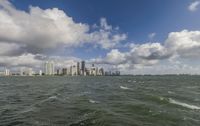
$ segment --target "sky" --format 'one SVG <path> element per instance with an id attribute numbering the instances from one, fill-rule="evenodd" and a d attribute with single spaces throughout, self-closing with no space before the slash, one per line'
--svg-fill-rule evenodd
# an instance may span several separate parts
<path id="1" fill-rule="evenodd" d="M 168 0 L 164 1 L 158 0 L 152 0 L 150 1 L 142 0 L 86 0 L 82 1 L 78 0 L 0 0 L 0 70 L 7 68 L 12 70 L 16 70 L 22 67 L 30 67 L 36 70 L 42 69 L 44 62 L 52 59 L 56 63 L 56 68 L 68 67 L 78 61 L 84 60 L 89 64 L 93 64 L 104 67 L 108 70 L 120 70 L 122 74 L 200 74 L 200 0 Z"/>

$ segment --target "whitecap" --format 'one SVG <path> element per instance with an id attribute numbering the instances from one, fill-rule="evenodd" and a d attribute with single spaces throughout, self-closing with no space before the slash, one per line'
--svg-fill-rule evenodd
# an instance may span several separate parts
<path id="1" fill-rule="evenodd" d="M 52 101 L 58 99 L 57 96 L 52 96 L 48 97 L 48 98 L 41 101 L 40 103 L 47 102 L 48 101 Z"/>
<path id="2" fill-rule="evenodd" d="M 173 104 L 179 105 L 183 107 L 184 107 L 195 110 L 200 110 L 200 107 L 198 106 L 192 105 L 185 103 L 174 100 L 170 98 L 169 97 L 169 102 Z"/>
<path id="3" fill-rule="evenodd" d="M 52 96 L 47 99 L 57 99 L 57 96 Z"/>
<path id="4" fill-rule="evenodd" d="M 131 80 L 128 80 L 128 83 L 131 83 Z"/>
<path id="5" fill-rule="evenodd" d="M 165 98 L 163 97 L 159 97 L 159 98 L 162 102 Z"/>
<path id="6" fill-rule="evenodd" d="M 130 88 L 122 86 L 120 86 L 120 88 L 126 90 L 130 89 Z"/>
<path id="7" fill-rule="evenodd" d="M 170 91 L 168 91 L 168 94 L 174 94 L 174 92 Z"/>
<path id="8" fill-rule="evenodd" d="M 92 103 L 96 103 L 98 102 L 90 99 L 89 102 Z"/>

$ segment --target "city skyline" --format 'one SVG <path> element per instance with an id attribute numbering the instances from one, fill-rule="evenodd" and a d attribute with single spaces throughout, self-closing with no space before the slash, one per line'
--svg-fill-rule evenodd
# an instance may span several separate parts
<path id="1" fill-rule="evenodd" d="M 79 61 L 84 61 L 91 65 L 96 64 L 108 70 L 117 70 L 124 74 L 200 74 L 199 56 L 200 44 L 200 24 L 199 20 L 200 8 L 200 0 L 171 0 L 165 1 L 153 0 L 147 5 L 145 0 L 122 0 L 116 1 L 112 0 L 108 1 L 86 0 L 85 1 L 69 0 L 59 0 L 61 1 L 48 0 L 48 2 L 39 0 L 21 0 L 20 2 L 16 0 L 1 0 L 0 3 L 0 56 L 0 72 L 7 68 L 11 71 L 15 71 L 23 67 L 35 69 L 38 71 L 42 68 L 44 61 L 56 61 L 55 67 L 65 68 L 67 64 L 75 64 Z"/>
<path id="2" fill-rule="evenodd" d="M 120 75 L 120 71 L 116 70 L 105 70 L 103 67 L 99 66 L 95 66 L 95 64 L 93 64 L 90 66 L 86 65 L 85 61 L 78 62 L 75 64 L 69 64 L 68 63 L 69 67 L 56 67 L 56 63 L 55 65 L 54 61 L 45 61 L 43 65 L 43 68 L 38 70 L 34 69 L 31 67 L 22 67 L 15 71 L 11 71 L 10 69 L 6 68 L 4 68 L 4 71 L 0 71 L 0 76 L 45 76 L 56 76 L 54 75 L 61 76 L 112 76 L 118 76 Z"/>

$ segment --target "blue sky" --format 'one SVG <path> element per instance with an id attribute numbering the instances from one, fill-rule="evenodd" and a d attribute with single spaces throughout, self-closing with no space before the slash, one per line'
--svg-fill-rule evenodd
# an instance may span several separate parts
<path id="1" fill-rule="evenodd" d="M 145 0 L 108 0 L 86 0 L 82 1 L 78 0 L 58 0 L 60 1 L 52 0 L 45 1 L 37 0 L 19 0 L 11 0 L 11 1 L 15 7 L 21 10 L 29 11 L 29 6 L 37 6 L 43 9 L 53 8 L 55 7 L 60 9 L 64 11 L 68 15 L 73 18 L 75 22 L 86 23 L 92 25 L 99 22 L 100 17 L 105 17 L 110 25 L 119 27 L 121 32 L 126 33 L 128 36 L 127 40 L 123 43 L 133 42 L 138 43 L 144 43 L 149 41 L 162 42 L 167 38 L 168 34 L 173 31 L 180 31 L 184 29 L 193 30 L 198 30 L 200 27 L 200 15 L 199 11 L 192 14 L 187 8 L 190 3 L 194 1 L 190 0 L 168 0 L 164 1 L 158 0 L 152 0 L 150 3 Z M 72 52 L 74 56 L 79 56 L 82 58 L 87 58 L 94 57 L 97 55 L 104 55 L 109 50 L 103 50 L 97 49 L 92 53 L 88 52 L 85 48 L 89 48 L 87 47 L 83 48 L 79 48 Z M 147 35 L 151 33 L 157 33 L 153 39 L 149 39 Z"/>
<path id="2" fill-rule="evenodd" d="M 114 26 L 119 26 L 122 32 L 128 33 L 130 41 L 148 41 L 147 35 L 152 32 L 155 32 L 160 35 L 156 37 L 156 40 L 163 41 L 166 37 L 169 32 L 174 31 L 179 31 L 185 29 L 194 30 L 198 30 L 200 27 L 200 23 L 199 21 L 200 17 L 199 9 L 196 13 L 192 13 L 187 9 L 188 5 L 194 0 L 169 0 L 165 1 L 157 0 L 152 0 L 150 3 L 145 0 L 108 0 L 110 1 L 102 0 L 103 1 L 95 0 L 86 0 L 82 1 L 76 0 L 58 0 L 60 1 L 52 0 L 45 1 L 37 0 L 19 0 L 11 0 L 15 7 L 19 9 L 28 11 L 29 6 L 37 6 L 43 9 L 53 8 L 55 7 L 60 9 L 64 11 L 68 15 L 73 18 L 75 22 L 80 22 L 89 24 L 93 24 L 98 23 L 101 17 L 105 17 L 109 23 Z"/>
<path id="3" fill-rule="evenodd" d="M 10 1 L 4 0 L 1 4 L 0 12 L 6 15 L 3 18 L 10 16 L 11 20 L 15 23 L 13 28 L 20 27 L 24 31 L 31 31 L 32 36 L 22 34 L 21 31 L 16 31 L 18 36 L 13 36 L 12 40 L 6 38 L 6 35 L 0 33 L 0 41 L 6 46 L 7 42 L 14 44 L 13 46 L 21 50 L 16 49 L 19 54 L 18 56 L 25 54 L 36 55 L 42 55 L 42 57 L 60 57 L 64 58 L 68 57 L 72 57 L 77 60 L 87 60 L 90 62 L 94 61 L 98 64 L 111 65 L 125 71 L 125 66 L 129 66 L 126 69 L 132 68 L 136 71 L 142 68 L 151 66 L 153 70 L 155 66 L 165 67 L 166 65 L 171 66 L 173 60 L 180 69 L 180 73 L 187 70 L 182 70 L 183 66 L 191 67 L 196 67 L 197 61 L 193 64 L 190 59 L 192 58 L 197 59 L 196 55 L 198 54 L 199 40 L 193 40 L 193 38 L 199 38 L 198 33 L 200 26 L 200 4 L 199 0 L 152 0 L 150 1 L 144 0 L 80 0 L 8 0 Z M 46 13 L 55 15 L 59 13 L 57 12 L 66 14 L 64 23 L 71 22 L 69 30 L 63 32 L 60 28 L 58 30 L 48 29 L 53 32 L 47 33 L 42 31 L 38 33 L 35 28 L 36 27 L 40 28 L 41 22 L 38 23 L 41 19 L 45 25 L 46 18 L 39 16 Z M 48 43 L 48 36 L 61 34 L 60 33 L 64 34 Z M 27 22 L 36 26 L 27 26 L 22 23 Z M 70 35 L 74 37 L 73 32 L 78 34 L 71 40 Z M 5 22 L 0 22 L 1 26 L 6 25 Z M 68 29 L 67 26 L 63 25 L 64 30 Z M 108 35 L 108 37 L 104 39 L 100 37 Z M 3 12 L 12 13 L 8 16 Z M 8 6 L 12 6 L 10 10 L 6 9 Z M 174 68 L 171 73 L 178 71 Z M 47 22 L 48 26 L 53 25 L 49 22 Z M 59 22 L 56 18 L 54 23 Z M 40 47 L 46 44 L 49 46 Z M 16 18 L 21 15 L 21 19 Z M 18 43 L 14 42 L 14 37 Z M 191 52 L 191 50 L 196 50 L 196 52 Z M 11 27 L 5 27 L 6 30 Z M 113 63 L 114 61 L 119 63 L 117 64 Z M 78 28 L 76 30 L 70 28 Z M 63 36 L 67 36 L 64 40 Z M 145 71 L 149 72 L 149 68 Z M 161 68 L 157 68 L 159 72 Z M 53 10 L 54 7 L 58 10 Z M 121 61 L 116 60 L 121 58 Z M 191 68 L 191 73 L 194 68 Z M 27 15 L 23 16 L 25 12 Z M 47 12 L 44 10 L 50 10 Z M 37 16 L 35 17 L 35 12 Z M 34 20 L 29 20 L 30 18 Z"/>

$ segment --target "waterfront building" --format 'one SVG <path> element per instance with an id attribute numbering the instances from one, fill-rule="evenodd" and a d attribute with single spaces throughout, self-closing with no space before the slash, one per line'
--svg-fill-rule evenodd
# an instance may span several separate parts
<path id="1" fill-rule="evenodd" d="M 81 71 L 80 70 L 80 64 L 81 63 L 77 62 L 77 75 L 80 75 Z"/>
<path id="2" fill-rule="evenodd" d="M 73 76 L 77 75 L 77 67 L 74 65 L 70 67 L 70 75 Z"/>
<path id="3" fill-rule="evenodd" d="M 27 68 L 27 71 L 26 69 L 25 73 L 27 76 L 32 76 L 34 72 L 33 72 L 32 68 Z"/>
<path id="4" fill-rule="evenodd" d="M 24 76 L 24 69 L 22 68 L 20 68 L 20 76 Z"/>
<path id="5" fill-rule="evenodd" d="M 54 75 L 54 63 L 52 62 L 47 61 L 45 64 L 45 75 Z"/>
<path id="6" fill-rule="evenodd" d="M 97 71 L 93 63 L 90 71 L 90 75 L 92 76 L 96 76 L 97 75 Z"/>
<path id="7" fill-rule="evenodd" d="M 86 75 L 85 70 L 86 70 L 85 65 L 85 61 L 82 61 L 81 64 L 81 75 L 84 75 L 82 76 Z"/>
<path id="8" fill-rule="evenodd" d="M 85 71 L 85 75 L 88 76 L 90 75 L 90 69 L 86 68 Z"/>
<path id="9" fill-rule="evenodd" d="M 67 68 L 63 68 L 62 71 L 62 75 L 68 75 L 68 73 Z"/>
<path id="10" fill-rule="evenodd" d="M 99 70 L 99 75 L 101 75 L 102 76 L 106 74 L 104 74 L 104 70 L 105 69 L 101 68 Z"/>
<path id="11" fill-rule="evenodd" d="M 61 69 L 57 69 L 56 75 L 57 74 L 58 75 L 62 75 L 62 70 Z"/>
<path id="12" fill-rule="evenodd" d="M 97 77 L 99 74 L 99 70 L 97 66 L 95 70 L 97 71 L 95 73 Z"/>
<path id="13" fill-rule="evenodd" d="M 39 70 L 39 75 L 42 76 L 42 70 Z"/>
<path id="14" fill-rule="evenodd" d="M 20 76 L 32 76 L 34 72 L 33 72 L 32 68 L 20 68 Z"/>
<path id="15" fill-rule="evenodd" d="M 5 69 L 4 74 L 5 76 L 9 76 L 10 74 L 10 70 L 9 69 Z"/>
<path id="16" fill-rule="evenodd" d="M 106 71 L 105 74 L 105 76 L 111 76 L 112 74 L 112 72 L 110 71 Z"/>

